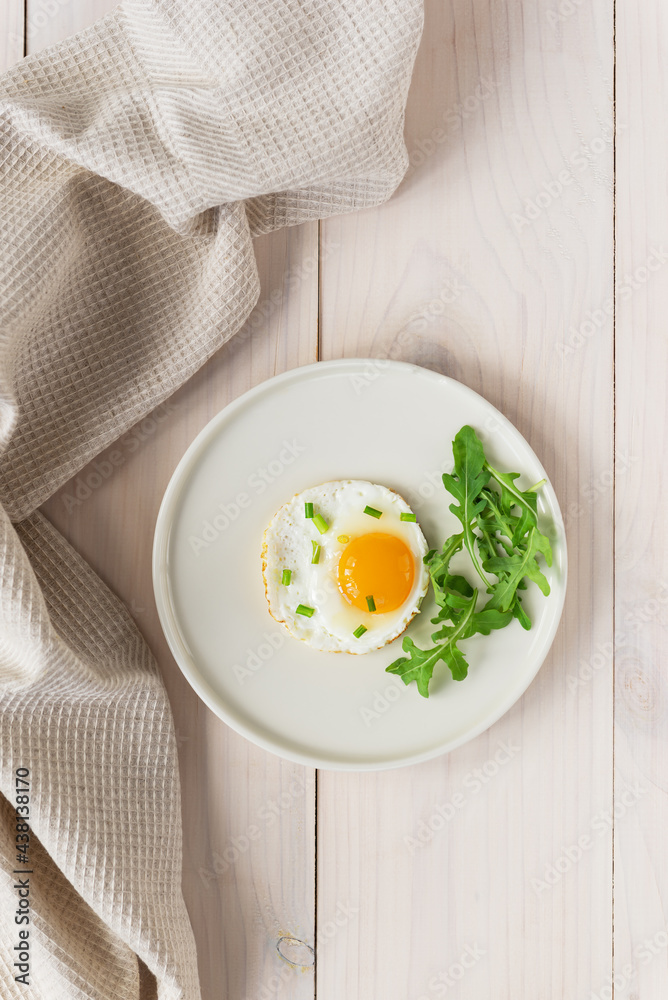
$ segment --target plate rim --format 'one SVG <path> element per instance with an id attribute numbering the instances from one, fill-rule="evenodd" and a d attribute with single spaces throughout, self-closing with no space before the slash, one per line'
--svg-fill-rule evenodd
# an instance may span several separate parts
<path id="1" fill-rule="evenodd" d="M 385 359 L 353 357 L 318 361 L 293 368 L 264 380 L 242 393 L 216 413 L 199 431 L 184 452 L 173 470 L 161 501 L 154 527 L 151 565 L 153 589 L 160 626 L 171 653 L 185 679 L 209 709 L 229 727 L 255 745 L 280 757 L 305 766 L 326 770 L 355 772 L 388 770 L 415 765 L 449 753 L 487 731 L 522 698 L 542 667 L 556 636 L 562 619 L 568 580 L 568 558 L 566 533 L 558 497 L 542 463 L 525 437 L 508 418 L 482 395 L 454 378 L 410 362 Z M 412 756 L 388 761 L 342 761 L 315 754 L 303 754 L 274 740 L 262 736 L 226 711 L 224 699 L 212 691 L 209 684 L 193 669 L 184 653 L 185 641 L 179 631 L 169 601 L 168 550 L 174 505 L 188 468 L 221 424 L 233 419 L 236 412 L 279 383 L 310 376 L 325 369 L 353 369 L 370 365 L 375 366 L 381 375 L 387 370 L 428 376 L 436 381 L 454 384 L 460 391 L 480 401 L 518 436 L 530 450 L 550 489 L 558 517 L 555 525 L 560 545 L 560 597 L 553 624 L 541 644 L 536 666 L 518 693 L 514 691 L 477 725 L 458 737 Z"/>

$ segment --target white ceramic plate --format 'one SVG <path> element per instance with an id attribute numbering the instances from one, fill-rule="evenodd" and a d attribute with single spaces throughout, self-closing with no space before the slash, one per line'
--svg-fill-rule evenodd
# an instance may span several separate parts
<path id="1" fill-rule="evenodd" d="M 438 547 L 458 527 L 439 476 L 452 468 L 452 438 L 463 424 L 471 424 L 483 439 L 488 460 L 502 470 L 521 471 L 524 489 L 546 476 L 541 464 L 519 432 L 489 403 L 461 383 L 419 367 L 398 362 L 350 359 L 304 366 L 264 382 L 221 411 L 201 432 L 181 460 L 168 487 L 157 519 L 153 558 L 154 589 L 161 623 L 172 651 L 186 678 L 207 705 L 235 730 L 261 746 L 296 762 L 333 769 L 380 769 L 419 762 L 455 748 L 485 730 L 517 701 L 538 671 L 552 643 L 562 611 L 566 581 L 566 544 L 557 498 L 549 482 L 539 493 L 540 523 L 553 539 L 554 563 L 546 573 L 552 589 L 547 599 L 531 583 L 523 599 L 534 625 L 528 633 L 515 620 L 504 630 L 465 641 L 470 676 L 454 683 L 444 663 L 436 666 L 428 700 L 384 668 L 401 654 L 401 639 L 363 656 L 312 651 L 270 618 L 264 594 L 260 554 L 264 529 L 278 507 L 300 490 L 323 481 L 361 478 L 394 488 L 411 503 L 431 547 Z M 420 644 L 428 644 L 434 603 L 430 595 L 407 632 Z"/>

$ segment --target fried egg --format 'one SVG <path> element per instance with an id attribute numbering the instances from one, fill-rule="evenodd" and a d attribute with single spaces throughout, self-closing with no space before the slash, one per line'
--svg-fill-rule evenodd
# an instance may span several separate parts
<path id="1" fill-rule="evenodd" d="M 293 635 L 319 650 L 361 654 L 383 646 L 401 634 L 417 612 L 428 587 L 428 572 L 423 561 L 428 546 L 413 513 L 400 495 L 386 487 L 359 480 L 332 481 L 300 492 L 278 510 L 263 534 L 262 569 L 270 614 Z"/>

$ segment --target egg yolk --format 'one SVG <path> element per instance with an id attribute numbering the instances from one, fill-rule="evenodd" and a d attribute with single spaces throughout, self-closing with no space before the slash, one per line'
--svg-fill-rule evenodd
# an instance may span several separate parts
<path id="1" fill-rule="evenodd" d="M 414 577 L 414 558 L 411 551 L 401 538 L 387 533 L 373 532 L 353 539 L 342 552 L 338 566 L 338 585 L 345 598 L 357 608 L 368 611 L 367 597 L 372 595 L 377 612 L 388 612 L 399 608 L 407 599 L 412 589 Z"/>

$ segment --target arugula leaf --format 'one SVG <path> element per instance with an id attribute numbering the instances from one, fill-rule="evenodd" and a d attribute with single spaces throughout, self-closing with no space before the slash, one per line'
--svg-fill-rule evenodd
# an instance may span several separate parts
<path id="1" fill-rule="evenodd" d="M 514 555 L 488 559 L 483 563 L 486 570 L 499 576 L 499 582 L 495 585 L 493 595 L 488 603 L 489 607 L 505 611 L 511 608 L 519 585 L 525 577 L 535 582 L 546 597 L 550 592 L 549 583 L 541 571 L 536 560 L 537 554 L 542 554 L 549 567 L 552 562 L 552 554 L 548 539 L 535 528 L 532 528 L 528 536 L 526 547 L 518 550 Z"/>
<path id="2" fill-rule="evenodd" d="M 432 582 L 436 586 L 441 587 L 449 576 L 449 564 L 454 555 L 461 550 L 463 542 L 463 533 L 454 534 L 447 539 L 441 551 L 431 550 L 423 560 L 429 571 Z"/>
<path id="3" fill-rule="evenodd" d="M 532 525 L 524 523 L 528 520 L 524 515 L 520 517 L 513 515 L 504 503 L 498 493 L 489 487 L 485 487 L 482 492 L 487 504 L 478 518 L 478 527 L 486 541 L 488 536 L 494 538 L 494 533 L 499 533 L 499 537 L 493 540 L 502 545 L 508 554 L 512 554 L 514 548 Z M 490 555 L 498 555 L 497 551 L 487 544 L 485 548 L 492 549 Z"/>
<path id="4" fill-rule="evenodd" d="M 483 560 L 483 567 L 496 575 L 500 581 L 494 589 L 498 594 L 500 582 L 506 580 L 514 568 L 514 564 L 501 556 L 496 548 L 487 540 L 491 538 L 502 546 L 507 556 L 511 557 L 521 551 L 523 539 L 529 530 L 536 531 L 538 538 L 537 543 L 540 551 L 546 553 L 546 560 L 551 566 L 551 551 L 548 539 L 537 528 L 529 529 L 535 517 L 536 495 L 531 491 L 522 494 L 526 501 L 519 516 L 510 512 L 515 505 L 514 496 L 508 489 L 502 497 L 493 489 L 486 487 L 483 492 L 487 500 L 487 506 L 478 518 L 478 525 L 480 532 L 479 547 Z M 525 630 L 530 630 L 531 625 L 530 619 L 522 607 L 520 598 L 517 594 L 510 605 L 510 609 Z M 525 585 L 522 580 L 518 585 L 519 589 L 524 589 Z M 540 574 L 543 585 L 547 584 L 544 577 Z"/>
<path id="5" fill-rule="evenodd" d="M 479 612 L 475 612 L 468 618 L 468 634 L 458 638 L 468 638 L 477 633 L 489 635 L 492 630 L 505 627 L 510 621 L 513 615 L 510 611 L 502 612 L 497 609 L 486 606 Z M 452 626 L 445 624 L 431 635 L 432 641 L 436 642 L 441 639 L 448 639 L 452 632 Z"/>
<path id="6" fill-rule="evenodd" d="M 484 573 L 475 549 L 475 537 L 473 526 L 477 516 L 485 507 L 485 499 L 479 495 L 489 479 L 489 475 L 484 471 L 485 457 L 482 445 L 473 428 L 465 424 L 457 434 L 453 442 L 454 469 L 452 474 L 443 474 L 442 478 L 445 488 L 458 500 L 460 504 L 450 504 L 450 509 L 461 522 L 463 527 L 463 543 L 481 580 L 489 587 L 489 581 Z"/>
<path id="7" fill-rule="evenodd" d="M 489 635 L 492 630 L 500 629 L 506 627 L 510 622 L 513 616 L 511 611 L 502 612 L 497 609 L 489 607 L 489 603 L 479 612 L 475 613 L 472 619 L 472 626 L 476 632 L 485 635 Z"/>
<path id="8" fill-rule="evenodd" d="M 530 528 L 537 526 L 537 493 L 532 491 L 522 492 L 515 484 L 515 480 L 520 477 L 520 473 L 501 473 L 486 462 L 484 467 L 489 476 L 501 486 L 501 503 L 505 512 L 509 514 L 513 506 L 517 505 L 522 512 L 518 525 L 518 532 L 511 537 L 513 545 L 517 545 L 519 541 Z"/>
<path id="9" fill-rule="evenodd" d="M 468 664 L 457 643 L 471 634 L 471 623 L 474 616 L 478 593 L 475 589 L 468 603 L 456 620 L 456 624 L 449 626 L 444 625 L 441 631 L 444 642 L 428 650 L 419 649 L 410 637 L 404 637 L 402 647 L 407 656 L 400 657 L 387 667 L 386 671 L 399 675 L 406 685 L 415 680 L 420 694 L 424 697 L 428 697 L 428 689 L 435 665 L 442 659 L 448 666 L 455 680 L 462 680 L 467 676 Z"/>
<path id="10" fill-rule="evenodd" d="M 517 593 L 511 608 L 512 614 L 519 622 L 522 627 L 527 631 L 531 629 L 531 620 L 523 608 L 520 597 Z"/>
<path id="11" fill-rule="evenodd" d="M 452 557 L 462 548 L 463 540 L 463 533 L 451 536 L 447 539 L 441 552 L 432 549 L 423 560 L 428 568 L 436 602 L 441 609 L 438 618 L 432 621 L 440 620 L 448 608 L 462 608 L 471 596 L 473 589 L 465 578 L 460 575 L 454 575 L 449 573 L 449 564 Z"/>

